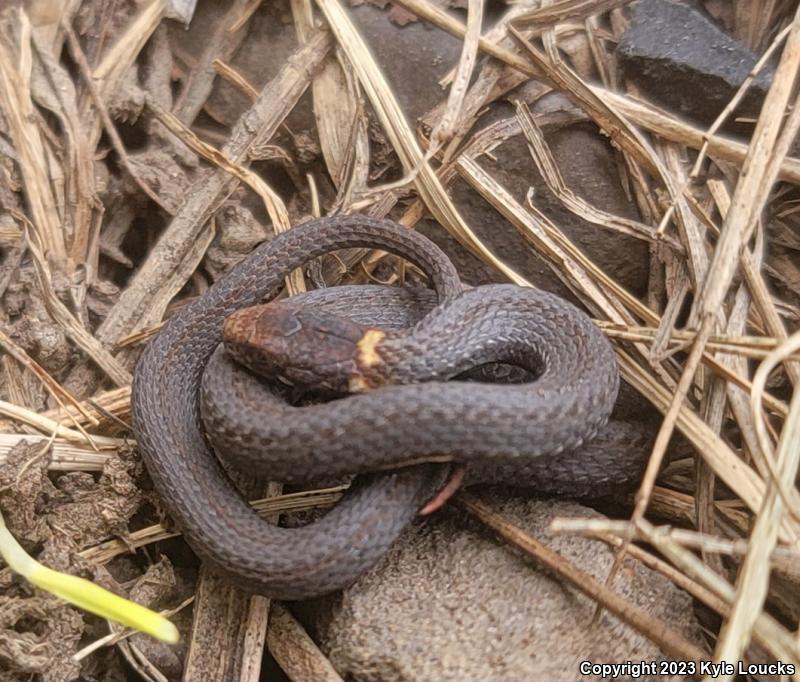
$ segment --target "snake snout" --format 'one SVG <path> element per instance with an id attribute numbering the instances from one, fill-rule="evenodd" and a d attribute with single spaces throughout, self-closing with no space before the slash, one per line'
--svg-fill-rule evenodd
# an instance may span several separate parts
<path id="1" fill-rule="evenodd" d="M 345 317 L 317 311 L 313 309 L 284 302 L 278 302 L 242 309 L 232 314 L 224 321 L 223 336 L 226 349 L 236 361 L 253 371 L 269 378 L 276 378 L 299 387 L 311 389 L 325 389 L 339 393 L 352 392 L 354 386 L 360 387 L 362 383 L 360 367 L 363 363 L 363 339 L 377 332 Z"/>

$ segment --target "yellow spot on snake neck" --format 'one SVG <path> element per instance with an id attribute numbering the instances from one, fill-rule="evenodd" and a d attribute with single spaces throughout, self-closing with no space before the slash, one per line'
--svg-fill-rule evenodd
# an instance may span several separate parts
<path id="1" fill-rule="evenodd" d="M 364 371 L 374 367 L 380 365 L 383 361 L 377 349 L 378 344 L 385 338 L 385 333 L 376 329 L 368 329 L 356 345 L 356 358 L 358 369 Z M 365 392 L 376 387 L 374 381 L 374 377 L 369 377 L 362 373 L 351 376 L 349 383 L 349 390 L 354 393 L 358 393 Z"/>
<path id="2" fill-rule="evenodd" d="M 369 367 L 373 367 L 382 363 L 382 359 L 377 351 L 377 345 L 386 337 L 383 331 L 375 329 L 368 329 L 363 336 L 357 343 L 357 360 L 360 366 Z"/>

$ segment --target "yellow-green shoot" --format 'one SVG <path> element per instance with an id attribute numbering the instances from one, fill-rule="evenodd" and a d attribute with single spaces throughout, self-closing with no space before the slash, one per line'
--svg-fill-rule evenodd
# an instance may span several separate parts
<path id="1" fill-rule="evenodd" d="M 0 555 L 12 571 L 16 572 L 34 585 L 84 610 L 142 632 L 169 643 L 177 643 L 180 634 L 174 624 L 156 612 L 104 589 L 88 580 L 53 570 L 39 563 L 22 548 L 6 527 L 2 514 L 0 514 Z"/>

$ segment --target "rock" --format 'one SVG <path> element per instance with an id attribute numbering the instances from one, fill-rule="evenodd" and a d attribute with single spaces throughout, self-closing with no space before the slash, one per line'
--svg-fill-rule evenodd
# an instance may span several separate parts
<path id="1" fill-rule="evenodd" d="M 468 526 L 458 514 L 445 512 L 430 520 L 416 524 L 404 533 L 381 563 L 350 588 L 315 605 L 312 628 L 322 649 L 342 676 L 355 682 L 517 681 L 538 679 L 577 680 L 580 661 L 609 662 L 655 660 L 663 656 L 651 642 L 606 613 L 594 624 L 595 603 L 535 567 L 475 525 Z M 700 630 L 692 615 L 691 598 L 663 577 L 628 559 L 616 579 L 616 591 L 693 642 L 700 642 Z M 534 535 L 545 540 L 547 525 L 556 516 L 597 517 L 596 513 L 573 502 L 526 499 L 524 495 L 491 492 L 480 495 L 491 507 Z M 613 561 L 613 552 L 602 542 L 562 535 L 546 539 L 549 545 L 596 579 L 603 582 Z"/>
<path id="2" fill-rule="evenodd" d="M 757 61 L 756 56 L 743 44 L 723 31 L 707 16 L 682 2 L 667 0 L 638 0 L 632 21 L 618 45 L 617 54 L 626 76 L 632 80 L 652 99 L 671 111 L 687 115 L 705 123 L 711 123 L 728 103 Z M 773 70 L 767 66 L 754 82 L 735 113 L 753 116 L 757 114 L 772 77 Z"/>
<path id="3" fill-rule="evenodd" d="M 386 76 L 411 125 L 445 98 L 446 94 L 436 83 L 458 62 L 461 42 L 420 22 L 399 28 L 390 21 L 389 14 L 368 4 L 351 9 L 352 16 Z M 527 191 L 533 186 L 538 206 L 597 263 L 636 295 L 645 294 L 649 269 L 648 247 L 644 242 L 606 231 L 577 218 L 549 192 L 537 171 L 522 137 L 517 135 L 493 151 L 496 161 L 481 158 L 480 163 L 523 204 Z M 638 211 L 623 190 L 613 149 L 592 125 L 577 125 L 549 134 L 547 138 L 568 186 L 589 202 L 607 211 L 638 220 Z M 509 223 L 463 182 L 457 181 L 453 187 L 453 197 L 459 210 L 470 226 L 495 254 L 538 286 L 575 300 L 568 290 Z M 503 281 L 503 277 L 465 250 L 442 228 L 432 220 L 425 220 L 417 228 L 438 243 L 453 258 L 464 280 L 472 285 Z M 515 114 L 511 105 L 497 102 L 481 124 Z"/>
<path id="4" fill-rule="evenodd" d="M 483 157 L 479 164 L 524 206 L 528 189 L 533 189 L 536 206 L 544 213 L 597 264 L 635 295 L 642 296 L 646 292 L 649 273 L 648 245 L 640 240 L 614 233 L 580 219 L 563 206 L 547 187 L 536 169 L 523 137 L 517 135 L 493 151 L 494 161 Z M 546 139 L 568 187 L 591 204 L 608 212 L 639 220 L 638 210 L 626 195 L 621 185 L 613 149 L 591 124 L 578 124 L 547 134 Z M 453 185 L 453 197 L 462 215 L 476 234 L 494 254 L 537 286 L 562 296 L 574 302 L 575 298 L 546 263 L 506 220 L 464 182 L 459 180 Z M 442 247 L 455 262 L 464 280 L 473 285 L 504 281 L 503 277 L 457 244 L 441 227 L 427 220 L 419 229 Z M 509 106 L 504 115 L 514 113 Z"/>
<path id="5" fill-rule="evenodd" d="M 390 12 L 379 9 L 372 5 L 366 4 L 350 9 L 351 17 L 378 62 L 410 124 L 413 128 L 417 118 L 421 117 L 446 97 L 447 93 L 439 84 L 439 80 L 457 65 L 462 45 L 461 41 L 435 27 L 422 22 L 416 22 L 400 27 L 391 21 Z"/>

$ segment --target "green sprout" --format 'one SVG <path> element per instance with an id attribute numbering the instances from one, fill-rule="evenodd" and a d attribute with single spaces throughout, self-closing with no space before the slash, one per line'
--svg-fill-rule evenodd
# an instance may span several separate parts
<path id="1" fill-rule="evenodd" d="M 1 513 L 0 515 L 0 555 L 12 571 L 16 572 L 34 585 L 64 600 L 73 605 L 97 615 L 150 635 L 162 641 L 173 644 L 179 640 L 179 633 L 174 624 L 156 612 L 117 595 L 85 579 L 53 570 L 39 563 L 27 553 L 7 529 Z"/>

